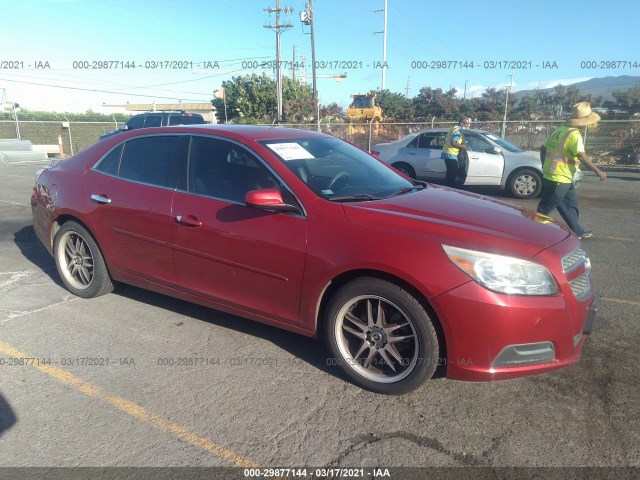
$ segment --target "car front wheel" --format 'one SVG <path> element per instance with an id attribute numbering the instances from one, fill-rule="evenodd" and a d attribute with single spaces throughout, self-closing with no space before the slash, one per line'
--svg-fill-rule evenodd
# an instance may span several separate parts
<path id="1" fill-rule="evenodd" d="M 542 192 L 542 178 L 540 172 L 533 169 L 526 168 L 514 172 L 509 178 L 507 186 L 509 190 L 515 198 L 524 199 L 529 199 L 537 197 Z"/>
<path id="2" fill-rule="evenodd" d="M 57 269 L 60 276 L 67 289 L 76 295 L 85 298 L 91 298 L 106 294 L 113 290 L 113 285 L 101 252 L 91 234 L 81 225 L 72 220 L 63 224 L 54 237 L 54 256 Z"/>
<path id="3" fill-rule="evenodd" d="M 395 169 L 399 171 L 405 175 L 411 178 L 416 178 L 416 174 L 414 168 L 410 165 L 406 163 L 402 162 L 399 162 L 392 165 Z"/>
<path id="4" fill-rule="evenodd" d="M 402 394 L 415 389 L 432 376 L 438 364 L 439 344 L 433 323 L 422 305 L 408 292 L 395 284 L 376 278 L 361 278 L 344 286 L 334 295 L 328 307 L 325 325 L 326 340 L 332 354 L 331 363 L 338 365 L 351 380 L 358 385 L 374 392 L 386 394 Z"/>

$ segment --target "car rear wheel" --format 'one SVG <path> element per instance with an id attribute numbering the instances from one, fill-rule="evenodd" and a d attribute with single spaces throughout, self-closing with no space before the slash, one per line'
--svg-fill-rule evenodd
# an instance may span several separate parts
<path id="1" fill-rule="evenodd" d="M 540 173 L 533 169 L 526 168 L 514 172 L 509 178 L 507 186 L 514 197 L 521 199 L 529 199 L 537 197 L 542 192 L 542 178 Z"/>
<path id="2" fill-rule="evenodd" d="M 416 178 L 416 174 L 414 168 L 410 165 L 406 163 L 402 162 L 399 162 L 392 165 L 394 168 L 407 176 L 411 178 Z"/>
<path id="3" fill-rule="evenodd" d="M 100 250 L 90 233 L 78 223 L 70 221 L 62 225 L 56 234 L 54 240 L 54 256 L 57 269 L 60 276 L 67 289 L 76 295 L 85 298 L 90 298 L 103 295 L 113 290 L 113 285 Z"/>
<path id="4" fill-rule="evenodd" d="M 390 394 L 402 394 L 415 389 L 432 376 L 438 364 L 439 344 L 433 323 L 420 302 L 404 289 L 392 283 L 376 278 L 361 278 L 344 286 L 334 295 L 328 307 L 325 325 L 326 340 L 333 356 L 331 363 L 340 366 L 346 375 L 359 386 L 377 393 Z"/>

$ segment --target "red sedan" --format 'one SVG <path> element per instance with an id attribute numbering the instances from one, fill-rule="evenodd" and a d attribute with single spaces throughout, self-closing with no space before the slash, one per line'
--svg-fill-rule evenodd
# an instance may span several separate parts
<path id="1" fill-rule="evenodd" d="M 55 260 L 61 278 L 71 293 L 90 298 L 111 292 L 114 281 L 132 284 L 309 336 L 325 336 L 334 362 L 358 385 L 379 393 L 398 394 L 417 388 L 441 366 L 450 378 L 482 381 L 517 377 L 552 370 L 578 361 L 586 337 L 590 332 L 596 303 L 589 276 L 590 263 L 577 238 L 563 226 L 546 217 L 488 198 L 411 180 L 361 150 L 334 137 L 308 131 L 254 126 L 200 126 L 136 129 L 107 139 L 39 173 L 31 200 L 35 232 Z"/>

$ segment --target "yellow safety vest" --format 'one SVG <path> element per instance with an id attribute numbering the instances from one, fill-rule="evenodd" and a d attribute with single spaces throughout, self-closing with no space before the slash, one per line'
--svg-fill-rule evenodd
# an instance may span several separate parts
<path id="1" fill-rule="evenodd" d="M 460 149 L 452 146 L 452 138 L 456 130 L 458 130 L 461 128 L 458 124 L 450 129 L 445 139 L 443 149 L 443 153 L 450 154 L 457 156 Z M 461 139 L 460 143 L 464 143 L 464 139 L 461 133 Z"/>
<path id="2" fill-rule="evenodd" d="M 579 162 L 574 156 L 568 156 L 564 151 L 567 141 L 574 133 L 580 134 L 578 129 L 566 126 L 562 126 L 555 131 L 545 143 L 545 146 L 552 145 L 556 138 L 562 135 L 555 148 L 551 149 L 547 148 L 543 169 L 543 173 L 544 177 L 558 183 L 571 183 Z"/>

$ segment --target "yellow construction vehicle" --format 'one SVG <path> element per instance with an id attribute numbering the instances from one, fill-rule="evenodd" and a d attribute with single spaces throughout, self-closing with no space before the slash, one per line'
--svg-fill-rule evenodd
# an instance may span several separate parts
<path id="1" fill-rule="evenodd" d="M 375 93 L 370 92 L 366 94 L 359 94 L 351 95 L 353 101 L 346 111 L 346 118 L 357 121 L 369 121 L 380 122 L 382 119 L 382 109 L 378 106 L 375 105 Z"/>

